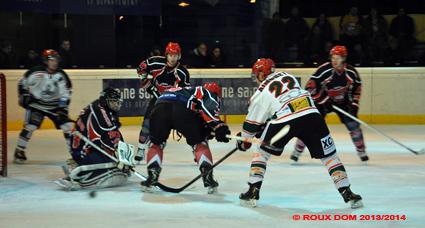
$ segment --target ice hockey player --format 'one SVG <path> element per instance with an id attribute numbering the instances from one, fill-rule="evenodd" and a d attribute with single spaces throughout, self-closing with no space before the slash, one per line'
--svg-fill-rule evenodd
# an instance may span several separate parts
<path id="1" fill-rule="evenodd" d="M 327 113 L 334 112 L 336 113 L 341 121 L 346 127 L 356 148 L 359 157 L 361 161 L 365 162 L 369 160 L 365 150 L 365 144 L 362 131 L 359 123 L 342 114 L 337 111 L 333 110 L 332 105 L 334 105 L 357 117 L 361 92 L 361 80 L 359 75 L 354 67 L 346 63 L 347 54 L 347 49 L 343 46 L 336 46 L 331 49 L 330 54 L 331 61 L 321 65 L 308 81 L 306 85 L 306 90 L 310 92 L 317 108 L 324 118 Z M 290 157 L 293 161 L 297 162 L 305 147 L 303 141 L 298 139 L 296 143 L 294 151 Z"/>
<path id="2" fill-rule="evenodd" d="M 58 67 L 60 57 L 57 51 L 50 49 L 42 51 L 43 65 L 37 66 L 27 71 L 18 83 L 19 105 L 26 110 L 24 122 L 24 128 L 21 130 L 14 155 L 14 162 L 21 165 L 27 161 L 26 152 L 27 144 L 31 137 L 34 131 L 40 127 L 45 117 L 50 118 L 54 123 L 57 129 L 62 129 L 66 142 L 69 146 L 72 124 L 69 120 L 68 115 L 68 107 L 70 103 L 71 91 L 72 86 L 69 77 L 62 69 Z"/>
<path id="3" fill-rule="evenodd" d="M 153 56 L 141 62 L 138 67 L 137 72 L 141 81 L 142 88 L 145 88 L 153 97 L 150 101 L 145 113 L 141 131 L 140 130 L 139 138 L 138 151 L 135 158 L 138 161 L 144 160 L 145 151 L 149 142 L 150 114 L 158 97 L 167 89 L 175 87 L 185 87 L 190 85 L 189 78 L 189 73 L 185 67 L 180 63 L 181 55 L 181 48 L 178 43 L 169 42 L 165 49 L 165 56 Z"/>
<path id="4" fill-rule="evenodd" d="M 352 208 L 362 207 L 361 197 L 350 190 L 350 184 L 344 167 L 336 152 L 336 149 L 326 123 L 315 106 L 309 92 L 302 89 L 295 77 L 283 72 L 274 72 L 275 65 L 272 59 L 258 59 L 252 68 L 252 74 L 253 78 L 259 85 L 258 89 L 251 98 L 247 116 L 243 124 L 243 132 L 238 134 L 248 138 L 253 137 L 261 131 L 263 124 L 265 127 L 260 138 L 264 142 L 261 146 L 257 146 L 254 151 L 248 183 L 250 187 L 248 191 L 240 195 L 241 205 L 256 206 L 256 202 L 260 197 L 260 190 L 266 170 L 267 162 L 272 155 L 279 156 L 281 155 L 285 146 L 293 137 L 297 137 L 303 140 L 308 148 L 312 158 L 319 159 L 327 169 L 336 187 L 341 194 L 345 202 L 350 202 Z M 279 132 L 285 125 L 290 125 L 291 128 L 287 134 L 272 145 L 267 144 L 275 134 Z M 251 144 L 246 142 L 238 141 L 237 144 L 239 150 L 245 151 L 250 148 Z"/>
<path id="5" fill-rule="evenodd" d="M 77 164 L 77 166 L 65 171 L 68 176 L 54 182 L 66 190 L 78 190 L 85 187 L 95 187 L 100 188 L 118 186 L 126 183 L 129 175 L 129 166 L 121 166 L 77 136 L 72 134 L 72 158 Z M 73 130 L 79 132 L 92 142 L 112 156 L 116 157 L 116 149 L 120 140 L 123 140 L 122 135 L 119 129 L 120 125 L 119 118 L 117 113 L 121 107 L 122 101 L 120 93 L 116 90 L 112 88 L 105 88 L 100 97 L 82 110 Z"/>
<path id="6" fill-rule="evenodd" d="M 166 142 L 171 130 L 174 129 L 182 133 L 185 137 L 188 145 L 192 146 L 197 163 L 201 172 L 204 185 L 207 189 L 209 194 L 213 194 L 217 191 L 218 183 L 214 180 L 213 173 L 211 169 L 213 162 L 212 155 L 208 143 L 208 139 L 210 131 L 205 128 L 206 124 L 215 134 L 216 140 L 220 142 L 230 142 L 225 136 L 231 133 L 227 125 L 219 119 L 221 88 L 217 83 L 207 83 L 202 86 L 169 89 L 159 97 L 151 114 L 150 144 L 147 154 L 147 166 L 148 176 L 147 180 L 141 183 L 143 192 L 153 192 L 161 171 L 163 152 Z"/>

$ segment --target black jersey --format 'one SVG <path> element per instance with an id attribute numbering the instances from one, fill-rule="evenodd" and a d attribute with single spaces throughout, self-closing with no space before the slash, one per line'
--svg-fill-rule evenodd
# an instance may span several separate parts
<path id="1" fill-rule="evenodd" d="M 200 114 L 206 123 L 214 129 L 218 124 L 222 123 L 219 116 L 220 110 L 220 103 L 219 99 L 215 94 L 211 93 L 206 89 L 201 86 L 196 86 L 198 87 L 173 88 L 166 91 L 159 97 L 156 103 L 177 102 L 183 104 L 188 109 Z"/>
<path id="2" fill-rule="evenodd" d="M 100 101 L 96 100 L 82 110 L 78 119 L 76 123 L 76 130 L 81 133 L 91 141 L 109 153 L 109 154 L 114 155 L 115 148 L 120 140 L 123 140 L 121 132 L 119 130 L 120 127 L 119 118 L 116 112 L 109 111 L 108 109 L 101 105 Z M 72 145 L 72 150 L 75 152 L 83 152 L 87 153 L 91 152 L 91 146 L 76 136 L 73 136 Z"/>
<path id="3" fill-rule="evenodd" d="M 138 67 L 137 70 L 138 75 L 144 80 L 150 80 L 150 85 L 147 89 L 148 92 L 157 98 L 166 90 L 173 87 L 183 87 L 190 86 L 189 77 L 190 79 L 189 73 L 185 67 L 184 68 L 179 61 L 176 66 L 172 68 L 167 66 L 167 62 L 166 57 L 162 56 L 153 56 L 141 62 Z M 147 75 L 152 75 L 152 79 L 145 79 Z"/>
<path id="4" fill-rule="evenodd" d="M 306 89 L 310 92 L 316 104 L 321 105 L 330 102 L 334 104 L 342 104 L 358 106 L 361 94 L 361 80 L 359 74 L 353 66 L 347 64 L 343 70 L 339 72 L 333 68 L 331 63 L 327 62 L 319 67 L 316 72 L 312 75 L 306 85 Z"/>

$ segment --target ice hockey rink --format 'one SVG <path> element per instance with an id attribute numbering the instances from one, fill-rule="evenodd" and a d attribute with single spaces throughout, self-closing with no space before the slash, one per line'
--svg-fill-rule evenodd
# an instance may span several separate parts
<path id="1" fill-rule="evenodd" d="M 121 187 L 99 190 L 94 198 L 89 197 L 90 190 L 70 192 L 59 190 L 52 181 L 64 176 L 60 167 L 68 157 L 61 131 L 52 130 L 40 130 L 35 133 L 28 146 L 27 155 L 30 161 L 24 165 L 16 165 L 11 162 L 15 145 L 19 131 L 9 131 L 8 138 L 9 174 L 8 178 L 0 178 L 0 227 L 175 227 L 329 227 L 333 226 L 356 227 L 362 226 L 367 227 L 425 227 L 425 156 L 417 156 L 382 137 L 364 129 L 367 148 L 370 158 L 368 165 L 361 164 L 356 154 L 348 133 L 342 125 L 331 125 L 330 127 L 340 156 L 346 167 L 352 186 L 352 190 L 362 196 L 365 207 L 360 209 L 351 209 L 343 201 L 333 184 L 326 170 L 318 160 L 312 160 L 306 152 L 295 166 L 288 160 L 293 147 L 293 140 L 285 149 L 284 155 L 280 157 L 273 157 L 269 163 L 261 194 L 261 199 L 257 208 L 246 208 L 239 205 L 238 195 L 247 189 L 247 180 L 251 156 L 250 152 L 237 152 L 215 169 L 215 177 L 220 183 L 219 194 L 208 196 L 200 181 L 196 182 L 193 187 L 179 194 L 160 192 L 154 194 L 142 193 L 139 186 L 139 180 L 133 176 L 127 185 Z M 170 138 L 165 150 L 163 170 L 160 181 L 169 186 L 180 187 L 199 174 L 193 159 L 190 147 L 185 144 L 184 140 L 177 142 Z M 425 125 L 375 125 L 379 129 L 417 150 L 425 147 Z M 234 142 L 226 144 L 212 141 L 211 147 L 215 161 L 234 148 Z M 332 220 L 338 216 L 343 217 L 349 215 L 356 221 L 303 221 L 303 215 L 331 215 Z M 360 217 L 369 216 L 387 215 L 405 216 L 405 220 L 360 221 Z M 139 127 L 131 126 L 122 129 L 126 141 L 135 144 L 137 140 Z M 232 125 L 232 134 L 240 130 L 240 125 Z M 144 164 L 137 167 L 142 173 L 146 173 Z M 301 216 L 301 220 L 296 220 L 297 215 Z"/>

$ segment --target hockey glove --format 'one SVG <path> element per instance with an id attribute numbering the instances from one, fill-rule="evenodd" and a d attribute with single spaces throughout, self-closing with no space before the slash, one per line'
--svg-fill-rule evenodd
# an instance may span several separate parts
<path id="1" fill-rule="evenodd" d="M 61 108 L 67 108 L 68 104 L 68 99 L 64 98 L 61 98 L 59 101 L 58 106 Z"/>
<path id="2" fill-rule="evenodd" d="M 211 133 L 213 133 L 213 129 L 209 126 L 206 124 L 205 123 L 204 129 L 205 127 L 205 131 L 206 139 L 208 140 L 212 140 L 214 138 L 214 134 Z"/>
<path id="3" fill-rule="evenodd" d="M 222 123 L 218 125 L 219 126 L 215 128 L 215 137 L 218 142 L 229 142 L 229 140 L 226 136 L 226 135 L 230 135 L 231 133 L 227 125 L 223 123 Z"/>
<path id="4" fill-rule="evenodd" d="M 245 151 L 249 149 L 252 145 L 252 143 L 248 142 L 240 141 L 242 140 L 237 140 L 237 145 L 236 145 L 239 150 L 241 151 Z M 237 132 L 237 136 L 241 136 L 242 135 L 240 131 L 238 134 Z"/>
<path id="5" fill-rule="evenodd" d="M 353 115 L 357 117 L 358 112 L 359 108 L 358 109 L 358 104 L 354 103 L 351 103 L 349 110 L 349 112 Z"/>

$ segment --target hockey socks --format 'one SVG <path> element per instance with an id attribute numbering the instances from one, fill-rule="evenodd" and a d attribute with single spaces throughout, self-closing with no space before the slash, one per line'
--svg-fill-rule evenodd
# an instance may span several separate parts
<path id="1" fill-rule="evenodd" d="M 254 152 L 253 154 L 253 158 L 251 164 L 251 168 L 249 178 L 249 183 L 253 184 L 257 182 L 263 181 L 266 170 L 267 162 L 270 158 L 271 154 L 262 151 L 260 152 Z"/>
<path id="2" fill-rule="evenodd" d="M 321 159 L 322 164 L 328 169 L 329 174 L 331 177 L 337 189 L 350 186 L 350 185 L 346 171 L 344 167 L 337 154 L 336 153 L 328 157 L 324 158 Z"/>

